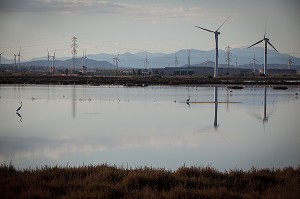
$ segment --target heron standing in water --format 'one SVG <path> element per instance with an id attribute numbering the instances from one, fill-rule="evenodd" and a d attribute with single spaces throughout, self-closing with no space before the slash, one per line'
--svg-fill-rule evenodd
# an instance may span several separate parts
<path id="1" fill-rule="evenodd" d="M 17 109 L 16 110 L 17 113 L 22 107 L 22 102 L 20 102 L 20 107 Z"/>

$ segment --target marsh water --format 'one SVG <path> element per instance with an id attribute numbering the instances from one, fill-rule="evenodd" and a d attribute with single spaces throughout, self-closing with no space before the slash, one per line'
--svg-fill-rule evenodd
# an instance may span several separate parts
<path id="1" fill-rule="evenodd" d="M 137 167 L 144 166 L 176 169 L 181 166 L 211 166 L 221 170 L 238 168 L 247 170 L 253 167 L 264 168 L 280 168 L 288 166 L 298 166 L 300 162 L 300 95 L 299 86 L 291 86 L 286 90 L 275 90 L 269 86 L 248 86 L 240 90 L 231 90 L 224 86 L 159 86 L 137 87 L 109 86 L 90 86 L 86 85 L 76 86 L 41 85 L 0 85 L 0 163 L 11 163 L 18 168 L 33 168 L 46 165 L 51 166 L 76 166 L 107 163 L 113 165 L 128 167 Z M 22 106 L 20 110 L 16 111 L 22 101 Z"/>

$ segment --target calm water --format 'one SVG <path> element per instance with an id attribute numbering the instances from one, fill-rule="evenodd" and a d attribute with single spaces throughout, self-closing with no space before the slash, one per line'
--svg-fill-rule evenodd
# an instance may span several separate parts
<path id="1" fill-rule="evenodd" d="M 300 165 L 300 100 L 295 93 L 300 93 L 299 87 L 291 87 L 287 90 L 274 90 L 270 87 L 263 87 L 249 86 L 242 90 L 229 91 L 224 87 L 187 87 L 151 86 L 143 88 L 130 88 L 114 86 L 93 87 L 89 86 L 5 85 L 0 85 L 0 164 L 12 162 L 16 167 L 24 168 L 48 165 L 70 165 L 74 166 L 105 163 L 128 167 L 145 166 L 162 167 L 168 169 L 175 169 L 184 165 L 190 166 L 197 165 L 212 166 L 220 170 L 238 168 L 249 169 L 253 166 L 261 168 L 266 167 L 270 168 L 275 167 L 296 166 Z M 15 112 L 23 101 L 21 111 Z M 190 104 L 184 103 L 190 95 Z"/>

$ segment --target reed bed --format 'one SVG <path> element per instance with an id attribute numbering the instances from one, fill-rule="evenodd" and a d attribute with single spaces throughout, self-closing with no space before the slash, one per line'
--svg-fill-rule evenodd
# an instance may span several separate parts
<path id="1" fill-rule="evenodd" d="M 238 169 L 221 172 L 211 167 L 181 167 L 174 171 L 163 169 L 156 169 L 147 167 L 126 169 L 105 164 L 99 165 L 92 165 L 76 167 L 64 166 L 44 167 L 32 169 L 17 169 L 11 164 L 2 164 L 0 167 L 0 194 L 1 198 L 25 198 L 121 198 L 173 198 L 205 198 L 209 199 L 222 198 L 228 198 L 232 199 L 239 198 L 300 198 L 300 167 L 296 168 L 291 167 L 280 169 L 252 169 L 248 171 L 236 170 Z"/>

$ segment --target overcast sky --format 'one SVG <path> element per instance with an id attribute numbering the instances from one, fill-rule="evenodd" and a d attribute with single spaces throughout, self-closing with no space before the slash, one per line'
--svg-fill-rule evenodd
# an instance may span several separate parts
<path id="1" fill-rule="evenodd" d="M 300 0 L 294 0 L 171 0 L 112 0 L 108 1 L 86 0 L 0 0 L 0 53 L 5 50 L 4 57 L 12 59 L 12 52 L 17 53 L 21 46 L 21 53 L 26 60 L 36 57 L 46 56 L 47 47 L 52 54 L 56 49 L 58 57 L 71 56 L 71 38 L 75 35 L 78 39 L 79 51 L 78 56 L 82 55 L 83 50 L 87 50 L 87 54 L 137 52 L 145 51 L 154 52 L 175 52 L 181 49 L 189 49 L 210 50 L 215 48 L 214 34 L 193 27 L 197 25 L 212 30 L 216 30 L 228 16 L 232 17 L 220 28 L 219 48 L 224 50 L 227 45 L 234 47 L 246 47 L 262 39 L 267 23 L 267 36 L 278 51 L 282 53 L 295 53 L 300 58 Z M 263 44 L 257 45 L 263 47 Z"/>

